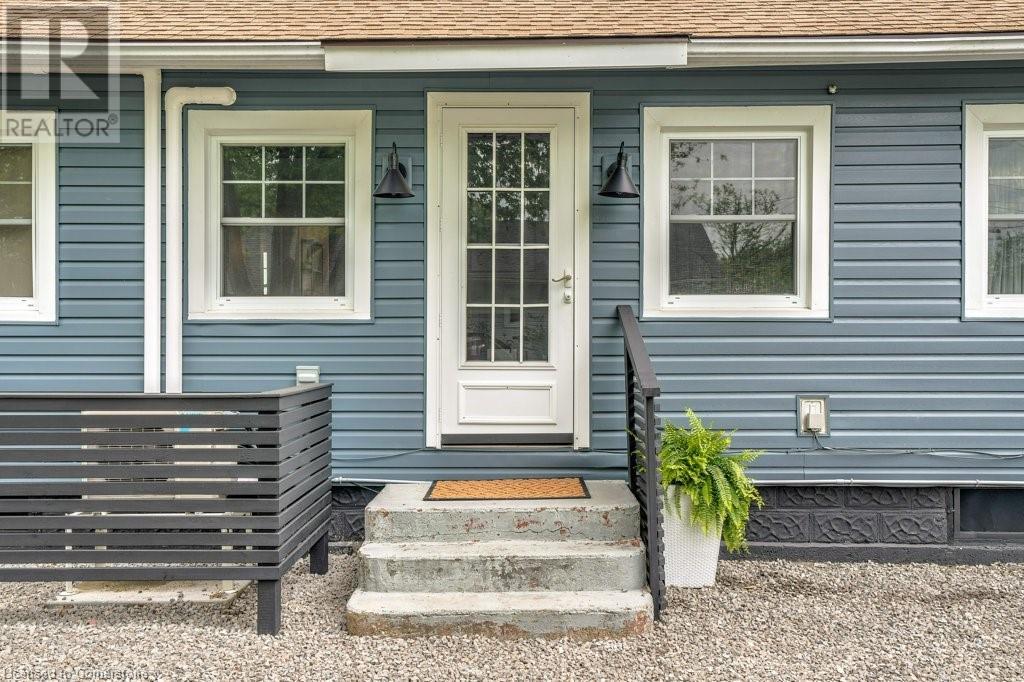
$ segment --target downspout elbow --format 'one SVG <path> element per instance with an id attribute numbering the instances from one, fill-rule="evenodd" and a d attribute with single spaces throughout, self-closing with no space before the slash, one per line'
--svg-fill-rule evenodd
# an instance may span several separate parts
<path id="1" fill-rule="evenodd" d="M 235 90 L 229 86 L 207 87 L 187 87 L 177 86 L 168 89 L 165 93 L 165 110 L 169 113 L 176 111 L 180 113 L 185 105 L 199 105 L 203 104 L 229 106 L 235 103 L 237 96 Z"/>

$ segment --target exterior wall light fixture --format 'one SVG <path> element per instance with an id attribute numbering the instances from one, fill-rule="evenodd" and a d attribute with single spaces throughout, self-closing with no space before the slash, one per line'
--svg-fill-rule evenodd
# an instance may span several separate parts
<path id="1" fill-rule="evenodd" d="M 624 151 L 624 142 L 622 142 L 615 163 L 607 169 L 607 179 L 598 193 L 600 196 L 625 199 L 638 198 L 640 195 L 631 177 L 628 162 L 628 158 Z"/>
<path id="2" fill-rule="evenodd" d="M 408 198 L 415 196 L 408 182 L 408 169 L 400 162 L 397 147 L 397 143 L 393 143 L 391 152 L 389 154 L 386 172 L 374 191 L 373 196 L 379 198 L 391 199 Z"/>

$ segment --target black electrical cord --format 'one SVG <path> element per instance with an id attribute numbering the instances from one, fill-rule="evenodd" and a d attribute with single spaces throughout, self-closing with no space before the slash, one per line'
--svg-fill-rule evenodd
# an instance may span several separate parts
<path id="1" fill-rule="evenodd" d="M 1024 452 L 1002 453 L 970 449 L 956 449 L 942 450 L 934 448 L 883 449 L 840 446 L 830 446 L 821 442 L 817 433 L 812 433 L 812 438 L 816 447 L 786 449 L 782 450 L 764 450 L 765 454 L 809 454 L 826 452 L 856 454 L 869 456 L 918 455 L 952 459 L 966 459 L 1015 460 L 1024 458 Z M 357 462 L 385 460 L 423 452 L 435 452 L 437 449 L 424 447 L 400 452 L 362 457 L 344 458 L 343 462 Z M 625 455 L 626 449 L 593 449 L 585 451 L 591 453 Z"/>

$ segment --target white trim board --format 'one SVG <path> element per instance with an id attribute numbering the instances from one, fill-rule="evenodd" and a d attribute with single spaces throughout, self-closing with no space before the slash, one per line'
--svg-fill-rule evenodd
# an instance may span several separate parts
<path id="1" fill-rule="evenodd" d="M 191 112 L 188 123 L 189 179 L 187 260 L 188 264 L 188 320 L 368 320 L 371 310 L 373 119 L 372 111 L 367 109 L 337 110 L 252 111 L 244 110 L 203 110 Z M 265 145 L 306 145 L 318 144 L 345 144 L 345 296 L 227 297 L 220 292 L 222 259 L 221 248 L 221 144 Z M 316 219 L 277 219 L 277 224 L 312 224 Z"/>
<path id="2" fill-rule="evenodd" d="M 829 317 L 830 291 L 830 271 L 831 105 L 799 106 L 643 107 L 644 178 L 646 190 L 643 194 L 643 316 L 651 318 L 734 318 L 825 319 Z M 674 296 L 669 293 L 669 144 L 672 139 L 767 139 L 797 139 L 799 144 L 797 180 L 796 235 L 796 291 L 790 296 Z"/>
<path id="3" fill-rule="evenodd" d="M 57 138 L 53 133 L 56 129 L 56 113 L 52 111 L 0 110 L 0 143 L 30 146 L 32 154 L 31 192 L 32 296 L 0 297 L 0 322 L 51 323 L 57 321 L 57 238 L 58 234 L 57 215 Z M 19 120 L 22 124 L 8 127 L 8 117 Z M 26 134 L 18 134 L 18 130 L 24 130 Z"/>
<path id="4" fill-rule="evenodd" d="M 429 92 L 427 96 L 427 263 L 427 277 L 426 444 L 429 448 L 441 448 L 440 407 L 441 385 L 441 307 L 440 293 L 441 245 L 442 157 L 440 153 L 442 136 L 442 110 L 447 107 L 464 108 L 482 107 L 503 108 L 571 108 L 575 110 L 575 146 L 576 152 L 574 270 L 575 292 L 574 321 L 574 447 L 580 450 L 590 446 L 590 211 L 590 94 L 583 92 Z"/>
<path id="5" fill-rule="evenodd" d="M 366 72 L 465 71 L 470 64 L 473 70 L 516 70 L 674 68 L 687 66 L 687 41 L 682 38 L 669 39 L 591 40 L 501 40 L 444 42 L 436 41 L 369 43 L 350 43 L 324 46 L 326 71 Z"/>
<path id="6" fill-rule="evenodd" d="M 992 138 L 1005 137 L 1024 138 L 1024 104 L 967 104 L 964 108 L 964 241 L 963 313 L 966 319 L 1018 319 L 1024 317 L 1024 295 L 994 295 L 989 293 L 988 281 L 989 277 L 989 143 Z"/>
<path id="7" fill-rule="evenodd" d="M 694 68 L 750 66 L 922 62 L 989 60 L 1015 60 L 1024 58 L 1024 33 L 995 35 L 956 35 L 875 37 L 772 38 L 691 38 L 688 47 L 688 67 Z"/>
<path id="8" fill-rule="evenodd" d="M 647 38 L 639 37 L 595 39 L 439 41 L 322 42 L 315 40 L 283 42 L 196 41 L 118 43 L 92 47 L 98 72 L 104 71 L 112 61 L 124 70 L 147 68 L 180 69 L 284 69 L 353 72 L 390 72 L 437 70 L 463 71 L 512 69 L 517 70 L 599 68 L 699 68 L 741 66 L 931 62 L 1024 59 L 1024 33 L 1003 34 L 959 34 L 928 36 L 859 36 L 774 38 Z M 27 72 L 45 72 L 52 49 L 46 40 L 19 41 L 14 48 L 0 44 L 0 56 L 16 48 Z M 68 51 L 77 54 L 73 40 L 63 43 Z M 90 56 L 90 46 L 85 45 L 82 60 Z"/>
<path id="9" fill-rule="evenodd" d="M 322 71 L 324 67 L 324 51 L 319 41 L 273 42 L 240 42 L 234 41 L 212 42 L 147 42 L 103 43 L 69 40 L 59 43 L 64 54 L 75 54 L 77 73 L 87 68 L 95 68 L 97 73 L 103 73 L 114 65 L 120 73 L 135 73 L 142 69 L 235 69 L 242 70 L 265 69 L 311 70 Z M 39 39 L 21 41 L 0 42 L 0 61 L 22 64 L 20 70 L 33 73 L 47 73 L 55 48 L 51 41 Z M 18 59 L 9 59 L 16 54 Z"/>

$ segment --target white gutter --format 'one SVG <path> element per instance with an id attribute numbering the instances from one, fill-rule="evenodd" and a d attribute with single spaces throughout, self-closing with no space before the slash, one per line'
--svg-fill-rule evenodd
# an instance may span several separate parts
<path id="1" fill-rule="evenodd" d="M 706 67 L 834 64 L 853 63 L 894 63 L 1024 59 L 1024 34 L 1005 35 L 964 35 L 877 37 L 805 38 L 751 38 L 691 39 L 688 48 L 688 67 Z"/>
<path id="2" fill-rule="evenodd" d="M 339 43 L 324 45 L 326 71 L 374 73 L 378 72 L 451 71 L 484 70 L 492 71 L 511 70 L 546 70 L 680 68 L 687 65 L 687 40 L 683 38 L 659 39 L 630 39 L 612 40 L 575 39 L 555 40 L 516 40 L 369 42 Z"/>
<path id="3" fill-rule="evenodd" d="M 119 65 L 121 71 L 129 72 L 152 68 L 167 70 L 175 69 L 308 70 L 322 71 L 324 67 L 324 52 L 319 41 L 284 42 L 145 42 L 84 43 L 80 41 L 68 40 L 59 42 L 62 53 L 75 54 L 76 68 L 83 70 L 91 68 L 104 72 L 112 64 Z M 0 57 L 17 56 L 25 70 L 41 72 L 49 68 L 52 51 L 50 40 L 26 40 L 22 41 L 0 41 Z"/>
<path id="4" fill-rule="evenodd" d="M 203 104 L 227 106 L 234 104 L 237 95 L 231 87 L 173 87 L 166 92 L 164 101 L 166 121 L 166 322 L 165 377 L 167 393 L 182 393 L 183 273 L 183 171 L 182 128 L 184 106 L 191 104 Z"/>
<path id="5" fill-rule="evenodd" d="M 265 42 L 228 41 L 130 42 L 76 46 L 74 41 L 63 41 L 62 49 L 77 54 L 76 65 L 84 69 L 90 56 L 99 72 L 119 62 L 124 72 L 138 72 L 143 69 L 292 70 L 363 72 L 583 69 L 588 68 L 704 68 L 711 67 L 869 63 L 896 63 L 1024 59 L 1024 33 L 994 35 L 976 34 L 930 36 L 790 38 L 730 38 L 600 39 L 362 42 L 321 44 L 317 41 Z M 45 71 L 52 53 L 46 40 L 20 41 L 0 41 L 0 58 L 17 55 L 27 71 Z"/>

